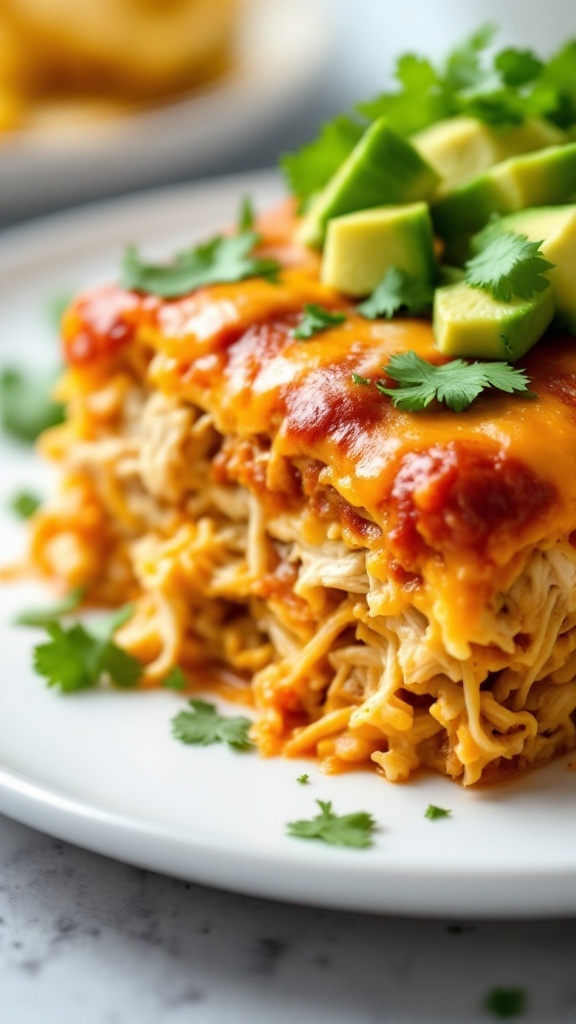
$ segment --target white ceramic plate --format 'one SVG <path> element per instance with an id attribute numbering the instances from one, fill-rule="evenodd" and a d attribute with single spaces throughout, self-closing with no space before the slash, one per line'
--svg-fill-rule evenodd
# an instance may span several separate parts
<path id="1" fill-rule="evenodd" d="M 0 217 L 61 204 L 94 197 L 111 190 L 155 183 L 169 173 L 196 173 L 260 138 L 307 95 L 322 72 L 332 48 L 332 20 L 325 0 L 243 0 L 244 9 L 239 31 L 235 65 L 225 77 L 176 102 L 138 113 L 74 128 L 30 131 L 0 137 Z"/>
<path id="2" fill-rule="evenodd" d="M 182 746 L 170 737 L 170 718 L 183 706 L 183 698 L 169 693 L 85 693 L 66 698 L 48 689 L 31 670 L 31 651 L 40 634 L 9 625 L 16 610 L 46 598 L 39 587 L 22 583 L 0 587 L 0 812 L 82 846 L 158 871 L 253 894 L 357 910 L 445 916 L 521 916 L 573 914 L 576 910 L 576 774 L 567 770 L 568 757 L 515 783 L 469 792 L 441 778 L 421 778 L 408 785 L 392 786 L 367 771 L 325 778 L 308 761 L 262 760 L 255 754 L 236 754 L 221 746 L 202 749 Z M 240 196 L 250 192 L 263 207 L 279 195 L 280 186 L 274 176 L 264 173 L 108 203 L 7 233 L 0 240 L 0 363 L 15 359 L 37 365 L 55 363 L 56 345 L 45 310 L 50 298 L 72 288 L 113 277 L 125 241 L 144 243 L 149 254 L 162 257 L 189 240 L 207 236 L 234 218 Z M 286 836 L 285 822 L 315 814 L 315 799 L 331 800 L 338 814 L 364 809 L 372 813 L 380 825 L 371 850 L 349 851 Z M 0 453 L 1 489 L 5 497 L 21 486 L 47 488 L 48 474 L 30 453 L 5 443 Z M 0 530 L 0 559 L 10 559 L 24 543 L 24 530 L 3 512 Z M 429 802 L 452 810 L 451 818 L 431 821 L 423 816 Z M 308 786 L 295 781 L 303 771 L 311 775 Z"/>

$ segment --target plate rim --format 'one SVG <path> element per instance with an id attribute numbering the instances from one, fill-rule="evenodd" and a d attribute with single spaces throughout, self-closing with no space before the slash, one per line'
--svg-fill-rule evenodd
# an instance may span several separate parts
<path id="1" fill-rule="evenodd" d="M 61 793 L 0 763 L 0 813 L 22 824 L 95 853 L 148 870 L 196 883 L 261 898 L 344 911 L 428 919 L 481 920 L 513 920 L 573 917 L 576 907 L 576 877 L 573 869 L 519 868 L 512 879 L 509 871 L 454 871 L 454 864 L 425 877 L 418 868 L 395 869 L 389 878 L 382 871 L 382 863 L 358 860 L 365 852 L 330 848 L 334 864 L 327 864 L 322 850 L 296 847 L 293 852 L 260 851 L 243 844 L 235 845 L 232 854 L 223 840 L 195 835 L 192 846 L 186 831 L 103 809 Z M 350 897 L 342 885 L 344 873 L 353 858 L 361 884 Z M 537 885 L 539 890 L 524 907 L 510 900 L 511 880 L 514 891 Z M 471 885 L 476 885 L 476 897 L 471 901 L 467 898 Z M 429 890 L 431 883 L 436 887 L 435 898 L 430 901 Z M 270 881 L 270 868 L 281 872 Z M 230 875 L 230 859 L 234 860 L 235 874 Z M 296 869 L 306 866 L 306 878 Z M 149 845 L 137 847 L 143 838 Z"/>

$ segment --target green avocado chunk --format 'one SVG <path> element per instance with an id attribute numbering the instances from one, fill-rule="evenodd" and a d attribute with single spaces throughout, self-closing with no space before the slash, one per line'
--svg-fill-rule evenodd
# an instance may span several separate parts
<path id="1" fill-rule="evenodd" d="M 488 292 L 472 287 L 464 281 L 439 288 L 435 292 L 433 316 L 433 329 L 437 346 L 443 354 L 456 357 L 504 360 L 514 362 L 533 346 L 544 333 L 554 316 L 554 304 L 552 288 L 548 288 L 527 300 L 515 298 L 509 302 L 496 301 Z"/>
<path id="2" fill-rule="evenodd" d="M 454 189 L 438 201 L 431 210 L 436 231 L 445 241 L 447 258 L 457 262 L 464 259 L 469 238 L 486 224 L 493 214 L 505 214 L 536 206 L 566 203 L 576 192 L 576 142 L 564 145 L 545 148 L 536 152 L 512 158 L 496 165 L 471 181 Z"/>
<path id="3" fill-rule="evenodd" d="M 540 118 L 528 118 L 518 126 L 493 127 L 472 117 L 458 116 L 436 123 L 412 136 L 411 141 L 423 157 L 437 172 L 442 179 L 437 195 L 442 195 L 468 180 L 476 177 L 494 165 L 514 156 L 563 143 L 566 139 L 565 133 L 555 125 Z"/>
<path id="4" fill-rule="evenodd" d="M 351 153 L 315 200 L 299 228 L 299 241 L 311 247 L 322 248 L 328 221 L 337 216 L 387 204 L 405 203 L 428 198 L 437 186 L 439 178 L 435 171 L 426 163 L 411 143 L 393 130 L 385 119 L 381 117 L 371 125 Z"/>
<path id="5" fill-rule="evenodd" d="M 321 269 L 322 282 L 346 295 L 361 297 L 368 295 L 375 289 L 390 267 L 401 269 L 412 277 L 431 284 L 436 276 L 433 229 L 427 203 L 418 203 L 375 208 L 334 218 L 328 224 Z"/>
<path id="6" fill-rule="evenodd" d="M 504 231 L 512 231 L 525 236 L 531 241 L 540 241 L 542 254 L 556 266 L 547 272 L 554 295 L 556 311 L 563 326 L 576 334 L 576 205 L 565 205 L 527 209 L 504 217 L 495 222 L 494 228 Z"/>

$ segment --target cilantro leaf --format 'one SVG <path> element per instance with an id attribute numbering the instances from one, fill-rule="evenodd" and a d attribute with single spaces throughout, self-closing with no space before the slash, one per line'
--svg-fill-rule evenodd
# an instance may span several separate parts
<path id="1" fill-rule="evenodd" d="M 451 810 L 447 809 L 431 804 L 429 804 L 426 810 L 424 815 L 427 819 L 434 820 L 451 816 Z"/>
<path id="2" fill-rule="evenodd" d="M 412 54 L 406 54 L 398 59 L 394 75 L 400 86 L 396 91 L 382 93 L 373 99 L 359 104 L 356 110 L 371 121 L 384 116 L 393 128 L 402 135 L 410 135 L 445 117 L 449 116 L 452 111 L 439 74 L 428 59 Z"/>
<path id="3" fill-rule="evenodd" d="M 188 685 L 188 680 L 182 670 L 179 666 L 174 666 L 162 681 L 162 687 L 176 691 L 182 691 L 186 689 Z"/>
<path id="4" fill-rule="evenodd" d="M 52 383 L 52 377 L 47 378 L 13 367 L 6 367 L 0 373 L 0 424 L 5 433 L 14 438 L 29 444 L 35 441 L 39 434 L 50 427 L 62 422 L 64 415 L 63 406 L 51 400 L 49 394 Z"/>
<path id="5" fill-rule="evenodd" d="M 494 26 L 485 25 L 464 40 L 448 56 L 444 63 L 436 66 L 422 55 L 408 53 L 398 58 L 394 73 L 396 87 L 357 105 L 354 111 L 369 122 L 385 116 L 393 129 L 403 135 L 409 136 L 443 119 L 462 114 L 478 118 L 497 127 L 523 123 L 526 117 L 543 116 L 563 128 L 568 128 L 576 122 L 576 40 L 569 41 L 545 64 L 530 50 L 507 47 L 493 54 Z M 303 205 L 328 182 L 355 146 L 364 131 L 364 126 L 352 117 L 341 116 L 323 126 L 318 138 L 295 153 L 283 156 L 282 164 L 290 188 Z"/>
<path id="6" fill-rule="evenodd" d="M 455 359 L 442 365 L 433 365 L 422 359 L 413 351 L 391 356 L 390 362 L 384 367 L 386 375 L 399 383 L 400 387 L 388 388 L 383 381 L 375 382 L 378 390 L 392 398 L 394 405 L 401 410 L 415 412 L 424 410 L 434 399 L 456 412 L 464 411 L 485 388 L 494 388 L 510 393 L 517 391 L 532 395 L 528 390 L 529 381 L 524 371 L 516 369 L 506 362 L 479 362 L 467 363 L 460 359 Z"/>
<path id="7" fill-rule="evenodd" d="M 191 711 L 182 711 L 172 719 L 172 732 L 174 737 L 184 743 L 189 744 L 208 745 L 218 742 L 224 742 L 236 750 L 245 750 L 253 746 L 248 736 L 248 731 L 252 724 L 249 718 L 239 716 L 233 717 L 220 715 L 214 704 L 200 700 L 194 699 L 188 702 Z"/>
<path id="8" fill-rule="evenodd" d="M 361 315 L 369 319 L 375 319 L 379 317 L 391 318 L 399 311 L 403 309 L 413 316 L 428 311 L 431 305 L 433 297 L 433 289 L 431 285 L 413 278 L 404 271 L 396 267 L 391 267 L 369 297 L 360 304 L 357 308 Z"/>
<path id="9" fill-rule="evenodd" d="M 260 276 L 271 280 L 275 279 L 280 268 L 277 261 L 267 258 L 260 258 L 253 255 L 253 251 L 259 242 L 261 236 L 249 230 L 229 237 L 218 236 L 196 248 L 179 253 L 171 265 L 155 265 L 142 262 L 135 247 L 129 245 L 124 256 L 122 270 L 123 287 L 169 298 L 179 297 L 201 287 L 213 284 L 237 282 L 247 278 Z"/>
<path id="10" fill-rule="evenodd" d="M 485 1008 L 495 1016 L 501 1019 L 508 1019 L 522 1015 L 525 1011 L 527 1007 L 527 996 L 525 990 L 518 988 L 505 988 L 495 987 L 487 996 L 484 1004 Z"/>
<path id="11" fill-rule="evenodd" d="M 477 254 L 467 261 L 465 265 L 467 282 L 470 286 L 488 291 L 497 301 L 509 302 L 514 295 L 524 299 L 530 299 L 534 293 L 542 291 L 549 287 L 551 281 L 544 275 L 555 266 L 544 257 L 540 249 L 542 242 L 531 242 L 526 236 L 507 231 L 500 232 L 491 225 L 473 239 L 473 247 Z"/>
<path id="12" fill-rule="evenodd" d="M 296 780 L 299 784 L 304 785 L 309 783 L 309 775 L 306 773 L 301 774 Z"/>
<path id="13" fill-rule="evenodd" d="M 346 315 L 341 312 L 329 310 L 315 304 L 305 304 L 302 317 L 296 328 L 291 332 L 293 337 L 300 340 L 306 340 L 311 338 L 315 335 L 342 323 L 346 320 Z"/>
<path id="14" fill-rule="evenodd" d="M 509 86 L 521 86 L 533 81 L 541 74 L 544 68 L 543 62 L 530 50 L 520 50 L 512 48 L 506 48 L 496 55 L 494 62 L 495 68 L 500 72 L 503 82 Z"/>
<path id="15" fill-rule="evenodd" d="M 359 374 L 354 372 L 351 376 L 354 384 L 360 386 L 368 386 L 371 384 L 371 380 Z"/>
<path id="16" fill-rule="evenodd" d="M 552 56 L 534 85 L 533 94 L 541 98 L 546 106 L 542 112 L 551 120 L 561 128 L 568 128 L 576 122 L 576 75 L 574 70 L 576 66 L 576 40 L 573 39 L 564 44 L 558 52 Z"/>
<path id="17" fill-rule="evenodd" d="M 28 626 L 46 626 L 58 619 L 76 610 L 84 598 L 85 590 L 82 586 L 71 590 L 59 601 L 47 607 L 38 609 L 32 609 L 22 612 L 13 620 L 15 625 Z"/>
<path id="18" fill-rule="evenodd" d="M 107 674 L 116 685 L 122 688 L 131 688 L 137 685 L 142 673 L 141 663 L 133 656 L 110 640 L 103 645 L 100 655 L 99 664 L 99 675 Z"/>
<path id="19" fill-rule="evenodd" d="M 255 213 L 252 201 L 249 196 L 244 196 L 241 201 L 237 224 L 238 233 L 242 233 L 250 231 L 253 229 L 255 222 Z"/>
<path id="20" fill-rule="evenodd" d="M 62 692 L 74 692 L 95 686 L 100 675 L 98 661 L 100 644 L 78 623 L 67 629 L 56 622 L 50 622 L 45 626 L 50 639 L 47 643 L 36 646 L 34 653 L 34 668 L 41 675 L 45 676 L 49 686 L 59 686 Z"/>
<path id="21" fill-rule="evenodd" d="M 347 116 L 342 115 L 322 125 L 318 138 L 306 144 L 294 153 L 283 154 L 279 160 L 291 191 L 304 203 L 321 190 L 348 156 L 365 131 L 364 126 Z"/>
<path id="22" fill-rule="evenodd" d="M 467 38 L 450 53 L 446 61 L 444 75 L 444 81 L 451 93 L 476 87 L 486 78 L 486 71 L 482 64 L 482 55 L 492 42 L 496 32 L 496 26 L 489 24 L 482 26 Z"/>
<path id="23" fill-rule="evenodd" d="M 317 839 L 333 845 L 361 848 L 372 845 L 371 834 L 376 827 L 376 822 L 368 812 L 360 812 L 339 816 L 333 813 L 331 802 L 316 801 L 320 809 L 320 814 L 310 820 L 298 820 L 287 824 L 288 835 L 309 839 Z"/>
<path id="24" fill-rule="evenodd" d="M 35 494 L 26 490 L 21 490 L 12 495 L 9 501 L 9 507 L 12 512 L 20 518 L 27 519 L 31 517 L 41 504 L 41 499 Z"/>
<path id="25" fill-rule="evenodd" d="M 45 627 L 50 639 L 34 648 L 34 669 L 46 678 L 49 686 L 58 686 L 64 694 L 96 687 L 105 676 L 119 687 L 128 688 L 135 686 L 141 675 L 141 666 L 138 660 L 116 645 L 111 638 L 112 631 L 118 621 L 117 617 L 108 619 L 105 630 L 101 623 L 99 631 L 90 631 L 79 622 L 67 628 L 62 626 L 56 621 L 45 621 Z"/>

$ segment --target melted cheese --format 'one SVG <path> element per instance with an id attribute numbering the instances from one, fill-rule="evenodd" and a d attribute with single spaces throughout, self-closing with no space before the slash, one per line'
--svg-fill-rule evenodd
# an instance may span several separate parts
<path id="1" fill-rule="evenodd" d="M 492 392 L 483 395 L 464 414 L 437 407 L 415 414 L 398 411 L 376 388 L 355 384 L 353 374 L 377 380 L 391 355 L 411 349 L 430 362 L 440 362 L 429 323 L 420 320 L 366 321 L 336 293 L 319 283 L 316 260 L 284 271 L 278 285 L 259 280 L 212 287 L 170 302 L 108 289 L 81 299 L 67 319 L 68 358 L 91 374 L 99 359 L 112 357 L 127 340 L 153 352 L 150 383 L 167 394 L 187 399 L 211 413 L 219 432 L 242 439 L 270 439 L 272 457 L 320 462 L 322 482 L 379 526 L 382 535 L 371 540 L 370 572 L 386 581 L 399 567 L 410 576 L 410 601 L 440 621 L 448 649 L 461 655 L 488 600 L 508 586 L 535 545 L 546 547 L 569 535 L 576 523 L 576 350 L 571 342 L 551 338 L 532 352 L 526 362 L 537 398 Z M 304 305 L 311 302 L 346 310 L 347 321 L 306 341 L 295 340 L 292 332 Z"/>

